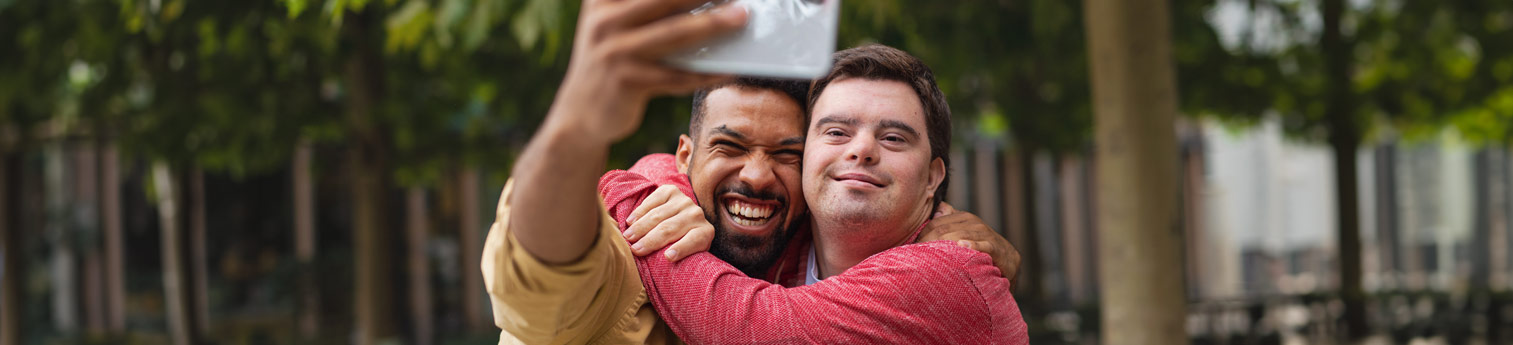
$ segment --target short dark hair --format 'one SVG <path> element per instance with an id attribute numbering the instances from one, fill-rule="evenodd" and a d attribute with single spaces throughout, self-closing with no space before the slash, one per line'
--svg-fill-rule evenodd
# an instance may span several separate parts
<path id="1" fill-rule="evenodd" d="M 950 168 L 949 151 L 952 127 L 950 108 L 929 67 L 917 58 L 901 50 L 878 44 L 869 44 L 833 53 L 833 63 L 830 73 L 812 83 L 807 102 L 812 106 L 827 86 L 834 81 L 847 78 L 861 78 L 871 80 L 896 81 L 910 85 L 918 97 L 923 108 L 932 159 L 940 158 L 946 167 Z M 937 202 L 944 200 L 949 180 L 949 174 L 945 174 L 932 199 Z"/>
<path id="2" fill-rule="evenodd" d="M 805 80 L 779 79 L 748 77 L 738 77 L 732 81 L 700 89 L 693 94 L 693 100 L 689 126 L 689 135 L 697 138 L 705 113 L 705 100 L 710 93 L 721 88 L 730 87 L 738 87 L 752 89 L 763 89 L 777 91 L 787 96 L 797 104 L 804 116 L 804 126 L 807 127 L 808 121 L 808 105 L 806 101 L 806 93 L 809 87 L 809 81 Z"/>

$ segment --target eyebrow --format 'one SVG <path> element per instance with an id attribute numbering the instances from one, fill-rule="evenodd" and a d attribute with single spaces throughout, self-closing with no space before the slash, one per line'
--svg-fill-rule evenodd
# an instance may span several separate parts
<path id="1" fill-rule="evenodd" d="M 897 129 L 905 132 L 912 136 L 916 137 L 920 136 L 918 131 L 911 126 L 900 121 L 894 120 L 882 120 L 880 126 L 882 128 L 888 128 Z"/>
<path id="2" fill-rule="evenodd" d="M 744 140 L 746 139 L 744 135 L 734 130 L 730 129 L 725 125 L 722 125 L 711 129 L 709 132 L 710 135 L 721 134 L 729 136 L 734 138 L 738 140 Z"/>
<path id="3" fill-rule="evenodd" d="M 856 118 L 847 116 L 831 115 L 817 120 L 815 127 L 831 123 L 838 123 L 847 125 L 852 126 L 856 126 L 859 122 Z"/>
<path id="4" fill-rule="evenodd" d="M 880 120 L 879 128 L 888 129 L 897 129 L 915 137 L 920 137 L 919 131 L 913 127 L 901 121 L 888 119 Z M 855 126 L 859 124 L 859 120 L 853 117 L 837 115 L 831 115 L 818 120 L 815 126 L 817 127 L 821 125 L 832 123 L 838 123 L 851 126 Z"/>
<path id="5" fill-rule="evenodd" d="M 745 141 L 746 137 L 741 133 L 731 129 L 724 125 L 723 125 L 710 129 L 709 133 L 710 135 L 721 134 L 728 136 L 741 141 Z M 779 146 L 800 145 L 804 144 L 806 139 L 804 136 L 797 136 L 784 139 L 779 142 Z"/>

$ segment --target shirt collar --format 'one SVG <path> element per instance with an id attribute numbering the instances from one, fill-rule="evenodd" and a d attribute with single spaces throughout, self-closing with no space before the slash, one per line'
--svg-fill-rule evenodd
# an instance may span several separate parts
<path id="1" fill-rule="evenodd" d="M 811 245 L 807 263 L 807 272 L 806 272 L 804 285 L 812 285 L 822 280 L 818 277 L 816 255 L 817 257 L 817 250 L 815 245 Z M 912 243 L 916 242 L 921 234 L 923 228 L 928 224 L 930 220 L 927 220 L 916 228 L 912 234 L 908 238 L 906 243 Z"/>
<path id="2" fill-rule="evenodd" d="M 807 261 L 807 270 L 804 285 L 813 285 L 821 280 L 818 278 L 816 257 L 817 253 L 815 247 L 811 245 L 811 249 Z"/>

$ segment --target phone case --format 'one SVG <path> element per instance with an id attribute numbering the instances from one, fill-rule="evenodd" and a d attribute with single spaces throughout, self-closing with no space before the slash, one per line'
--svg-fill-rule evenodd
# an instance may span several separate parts
<path id="1" fill-rule="evenodd" d="M 839 7 L 839 0 L 733 0 L 747 9 L 749 14 L 747 25 L 742 31 L 709 44 L 674 56 L 668 62 L 674 66 L 698 72 L 801 79 L 815 79 L 828 73 L 831 65 L 831 56 L 835 50 Z M 733 1 L 712 1 L 693 11 L 695 15 L 706 13 L 716 6 Z"/>

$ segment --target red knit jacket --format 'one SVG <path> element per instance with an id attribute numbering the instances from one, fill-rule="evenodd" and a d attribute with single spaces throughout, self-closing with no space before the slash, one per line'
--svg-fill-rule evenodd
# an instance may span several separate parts
<path id="1" fill-rule="evenodd" d="M 639 273 L 657 313 L 679 337 L 692 344 L 764 343 L 887 344 L 1028 344 L 1027 329 L 1011 292 L 1009 281 L 1002 277 L 988 255 L 941 241 L 895 247 L 876 254 L 842 273 L 808 286 L 788 287 L 749 277 L 705 251 L 695 254 L 673 264 L 659 252 L 637 259 Z M 671 154 L 653 154 L 642 159 L 628 171 L 611 171 L 602 177 L 598 189 L 622 231 L 629 226 L 624 220 L 658 185 L 671 184 L 696 201 L 687 177 L 677 172 Z M 807 253 L 808 243 L 798 243 L 796 238 L 768 280 L 793 281 L 794 273 L 802 283 L 804 256 L 793 253 Z"/>

